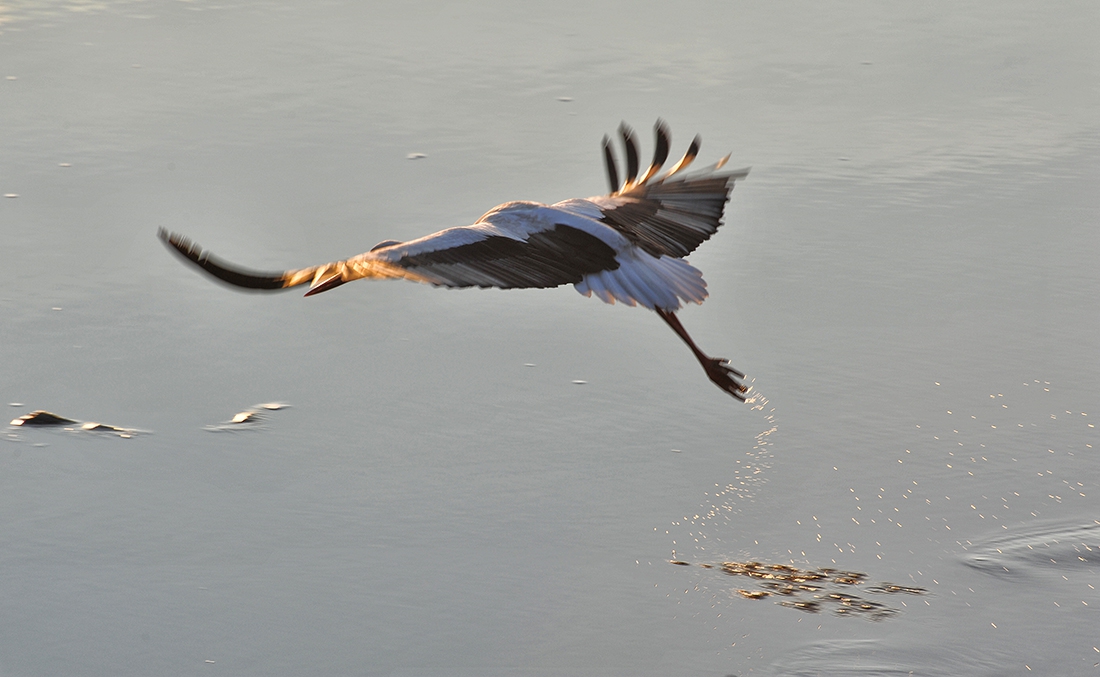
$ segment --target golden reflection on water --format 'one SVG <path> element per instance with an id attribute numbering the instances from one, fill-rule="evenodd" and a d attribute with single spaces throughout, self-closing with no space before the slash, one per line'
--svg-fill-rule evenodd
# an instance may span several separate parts
<path id="1" fill-rule="evenodd" d="M 698 550 L 707 550 L 702 541 L 708 538 L 700 529 L 719 523 L 728 524 L 730 517 L 740 511 L 738 503 L 751 500 L 758 488 L 766 482 L 765 471 L 771 467 L 773 441 L 772 437 L 778 430 L 775 409 L 758 389 L 751 387 L 746 402 L 754 412 L 762 412 L 764 423 L 763 429 L 755 435 L 753 446 L 740 457 L 734 459 L 734 466 L 731 470 L 733 477 L 724 484 L 714 483 L 715 491 L 706 491 L 704 502 L 697 511 L 671 523 L 671 527 L 685 527 L 689 529 L 687 536 Z M 680 544 L 675 537 L 672 543 L 672 559 L 677 560 L 677 549 Z M 666 534 L 671 534 L 671 530 L 666 530 Z"/>
<path id="2" fill-rule="evenodd" d="M 772 563 L 753 560 L 693 564 L 680 558 L 676 553 L 686 545 L 681 535 L 679 540 L 673 540 L 670 563 L 683 567 L 694 566 L 744 580 L 752 584 L 727 589 L 730 599 L 762 600 L 769 599 L 780 606 L 808 613 L 830 612 L 839 616 L 860 617 L 878 621 L 900 613 L 900 609 L 868 596 L 924 595 L 929 592 L 924 588 L 884 582 L 869 586 L 867 573 L 833 568 L 801 568 L 791 563 Z M 752 410 L 763 414 L 763 426 L 755 436 L 752 448 L 735 460 L 731 470 L 733 478 L 724 484 L 714 483 L 715 490 L 705 492 L 706 500 L 696 512 L 672 523 L 672 527 L 686 528 L 689 543 L 697 553 L 714 549 L 721 540 L 715 527 L 728 524 L 754 496 L 766 479 L 766 472 L 771 466 L 776 433 L 779 429 L 775 409 L 758 389 L 753 388 L 747 401 Z"/>
<path id="3" fill-rule="evenodd" d="M 746 383 L 750 388 L 746 402 L 752 411 L 762 415 L 762 426 L 755 436 L 752 447 L 737 455 L 730 464 L 716 471 L 727 476 L 725 482 L 714 482 L 713 489 L 704 492 L 704 501 L 696 511 L 672 522 L 664 534 L 671 536 L 671 562 L 683 566 L 691 566 L 688 562 L 679 560 L 678 551 L 689 546 L 695 551 L 704 552 L 713 547 L 720 547 L 721 539 L 714 527 L 729 525 L 732 517 L 742 512 L 742 506 L 751 501 L 757 491 L 766 481 L 766 471 L 770 468 L 773 455 L 774 435 L 778 430 L 775 408 L 771 406 L 768 399 L 755 385 L 753 378 Z M 769 596 L 772 592 L 760 591 L 757 597 Z M 744 595 L 752 598 L 755 593 L 745 591 Z M 712 565 L 702 565 L 708 569 Z"/>
<path id="4" fill-rule="evenodd" d="M 923 421 L 915 426 L 918 436 L 905 451 L 908 462 L 941 480 L 934 485 L 952 487 L 952 491 L 920 496 L 928 511 L 938 510 L 936 527 L 946 534 L 960 531 L 973 533 L 982 531 L 976 524 L 984 524 L 1005 531 L 1018 529 L 1015 525 L 1047 517 L 1051 513 L 1075 505 L 1088 512 L 1094 503 L 1090 493 L 1097 486 L 1090 468 L 1097 434 L 1088 412 L 1064 400 L 1047 380 L 1031 379 L 1015 387 L 976 398 L 951 401 L 936 420 Z M 959 538 L 958 545 L 966 547 L 969 541 Z M 936 389 L 945 387 L 936 381 Z"/>

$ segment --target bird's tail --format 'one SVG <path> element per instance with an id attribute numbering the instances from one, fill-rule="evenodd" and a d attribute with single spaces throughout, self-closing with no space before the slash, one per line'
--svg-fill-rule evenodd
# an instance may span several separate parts
<path id="1" fill-rule="evenodd" d="M 594 294 L 606 303 L 613 304 L 617 301 L 630 306 L 640 305 L 651 310 L 659 309 L 673 312 L 680 308 L 683 302 L 701 304 L 708 295 L 706 284 L 701 272 L 685 260 L 670 256 L 654 256 L 639 250 L 627 255 L 618 255 L 619 267 L 586 275 L 575 287 L 579 293 L 588 296 Z"/>

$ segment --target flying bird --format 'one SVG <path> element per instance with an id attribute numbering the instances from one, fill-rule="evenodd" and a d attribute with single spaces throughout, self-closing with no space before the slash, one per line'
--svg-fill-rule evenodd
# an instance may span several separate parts
<path id="1" fill-rule="evenodd" d="M 708 296 L 702 273 L 684 259 L 717 231 L 735 182 L 746 177 L 749 170 L 722 170 L 730 155 L 704 169 L 686 172 L 700 151 L 700 138 L 696 136 L 683 156 L 666 174 L 657 177 L 669 154 L 671 136 L 663 120 L 655 124 L 655 152 L 649 167 L 639 175 L 638 141 L 633 130 L 624 123 L 619 129 L 625 156 L 625 176 L 621 184 L 612 140 L 604 136 L 603 151 L 611 192 L 606 195 L 564 201 L 551 205 L 525 201 L 506 202 L 490 210 L 472 225 L 451 228 L 407 242 L 383 241 L 367 252 L 344 260 L 285 272 L 258 272 L 239 267 L 213 255 L 183 236 L 159 228 L 158 236 L 184 259 L 231 286 L 268 292 L 309 283 L 308 297 L 358 279 L 405 279 L 444 287 L 549 288 L 571 283 L 584 296 L 594 295 L 608 304 L 640 305 L 655 312 L 687 344 L 713 384 L 743 402 L 748 391 L 743 373 L 729 366 L 728 359 L 708 357 L 694 342 L 675 314 L 685 302 L 700 304 Z"/>

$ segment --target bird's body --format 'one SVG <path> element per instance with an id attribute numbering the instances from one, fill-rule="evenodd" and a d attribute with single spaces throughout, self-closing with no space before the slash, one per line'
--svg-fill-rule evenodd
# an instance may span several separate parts
<path id="1" fill-rule="evenodd" d="M 551 205 L 532 202 L 509 202 L 492 209 L 472 225 L 447 229 L 412 241 L 384 241 L 367 252 L 342 261 L 279 273 L 261 273 L 244 270 L 211 256 L 185 238 L 160 230 L 160 237 L 187 260 L 225 282 L 245 289 L 274 290 L 310 283 L 309 296 L 361 278 L 405 279 L 448 287 L 549 288 L 571 283 L 582 295 L 594 295 L 606 302 L 639 305 L 657 312 L 692 349 L 714 383 L 741 400 L 747 389 L 732 377 L 744 375 L 729 368 L 725 361 L 708 357 L 697 348 L 674 315 L 684 302 L 700 303 L 708 296 L 701 272 L 683 258 L 714 233 L 721 224 L 724 208 L 735 181 L 747 175 L 747 170 L 721 171 L 725 158 L 712 167 L 689 174 L 682 173 L 698 152 L 698 136 L 682 160 L 662 178 L 653 178 L 668 155 L 668 132 L 661 121 L 656 125 L 657 148 L 653 162 L 643 176 L 638 179 L 637 148 L 633 132 L 623 125 L 621 132 L 626 149 L 627 177 L 621 188 L 609 141 L 605 137 L 605 156 L 612 191 L 610 195 L 568 200 Z"/>

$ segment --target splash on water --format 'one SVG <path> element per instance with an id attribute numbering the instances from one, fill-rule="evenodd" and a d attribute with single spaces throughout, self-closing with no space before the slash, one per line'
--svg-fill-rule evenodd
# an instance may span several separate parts
<path id="1" fill-rule="evenodd" d="M 773 455 L 774 435 L 778 429 L 775 409 L 764 394 L 753 386 L 745 403 L 764 420 L 762 428 L 754 437 L 753 447 L 734 457 L 732 465 L 715 472 L 720 475 L 724 474 L 729 478 L 723 483 L 714 483 L 715 490 L 705 492 L 706 499 L 692 515 L 687 515 L 671 524 L 675 528 L 688 528 L 687 537 L 700 549 L 706 550 L 700 545 L 701 529 L 705 527 L 713 527 L 716 523 L 729 524 L 732 515 L 738 514 L 742 502 L 749 501 L 766 481 L 766 472 L 771 466 Z M 676 561 L 678 544 L 675 538 L 672 543 L 672 559 Z"/>

